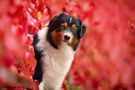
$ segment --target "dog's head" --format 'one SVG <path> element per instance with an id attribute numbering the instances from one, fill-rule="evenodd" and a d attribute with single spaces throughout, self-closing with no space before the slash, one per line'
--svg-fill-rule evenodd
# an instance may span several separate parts
<path id="1" fill-rule="evenodd" d="M 64 13 L 62 13 L 58 15 L 53 18 L 50 22 L 48 26 L 49 32 L 48 30 L 48 34 L 47 36 L 48 40 L 53 47 L 55 48 L 59 48 L 61 46 L 59 45 L 66 44 L 72 47 L 74 51 L 75 49 L 76 51 L 76 49 L 78 45 L 80 40 L 83 36 L 86 31 L 86 29 L 84 25 L 82 23 L 80 19 L 74 17 Z"/>

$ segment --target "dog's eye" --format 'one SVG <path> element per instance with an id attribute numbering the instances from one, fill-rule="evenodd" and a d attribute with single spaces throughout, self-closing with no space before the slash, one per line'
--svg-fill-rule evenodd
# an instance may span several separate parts
<path id="1" fill-rule="evenodd" d="M 75 24 L 73 24 L 71 28 L 73 31 L 77 31 L 77 28 Z"/>
<path id="2" fill-rule="evenodd" d="M 61 25 L 60 28 L 61 30 L 65 30 L 66 29 L 65 25 Z"/>

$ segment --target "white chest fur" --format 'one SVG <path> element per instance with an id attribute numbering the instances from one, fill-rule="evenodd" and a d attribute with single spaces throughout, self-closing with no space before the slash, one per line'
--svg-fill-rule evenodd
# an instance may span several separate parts
<path id="1" fill-rule="evenodd" d="M 37 45 L 38 49 L 44 49 L 43 55 L 44 54 L 42 59 L 44 66 L 44 72 L 45 70 L 43 77 L 43 79 L 39 86 L 40 90 L 60 90 L 62 83 L 66 75 L 69 70 L 73 60 L 74 56 L 74 52 L 72 48 L 65 43 L 63 42 L 60 47 L 59 49 L 56 49 L 51 46 L 48 42 L 47 40 L 46 42 L 46 36 L 48 29 L 46 28 L 42 29 L 44 30 L 39 31 L 40 37 L 39 35 L 40 40 L 38 44 Z"/>

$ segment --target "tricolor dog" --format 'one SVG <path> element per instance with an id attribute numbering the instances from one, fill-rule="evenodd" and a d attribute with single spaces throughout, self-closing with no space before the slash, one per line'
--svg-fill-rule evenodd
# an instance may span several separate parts
<path id="1" fill-rule="evenodd" d="M 61 13 L 53 18 L 49 23 L 48 25 L 44 27 L 40 30 L 34 36 L 34 40 L 33 44 L 35 53 L 35 57 L 37 61 L 37 66 L 36 64 L 35 72 L 33 78 L 39 81 L 40 82 L 39 89 L 42 90 L 60 90 L 62 86 L 63 81 L 71 66 L 73 59 L 81 38 L 82 38 L 86 30 L 85 26 L 83 25 L 81 20 L 79 19 L 64 13 Z"/>

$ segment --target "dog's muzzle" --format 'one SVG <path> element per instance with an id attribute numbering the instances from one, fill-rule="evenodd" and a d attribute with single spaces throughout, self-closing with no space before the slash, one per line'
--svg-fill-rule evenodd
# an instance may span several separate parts
<path id="1" fill-rule="evenodd" d="M 66 42 L 70 41 L 71 37 L 71 33 L 68 32 L 64 34 L 64 42 Z"/>
<path id="2" fill-rule="evenodd" d="M 70 38 L 70 36 L 68 35 L 64 35 L 64 38 L 67 42 Z"/>

